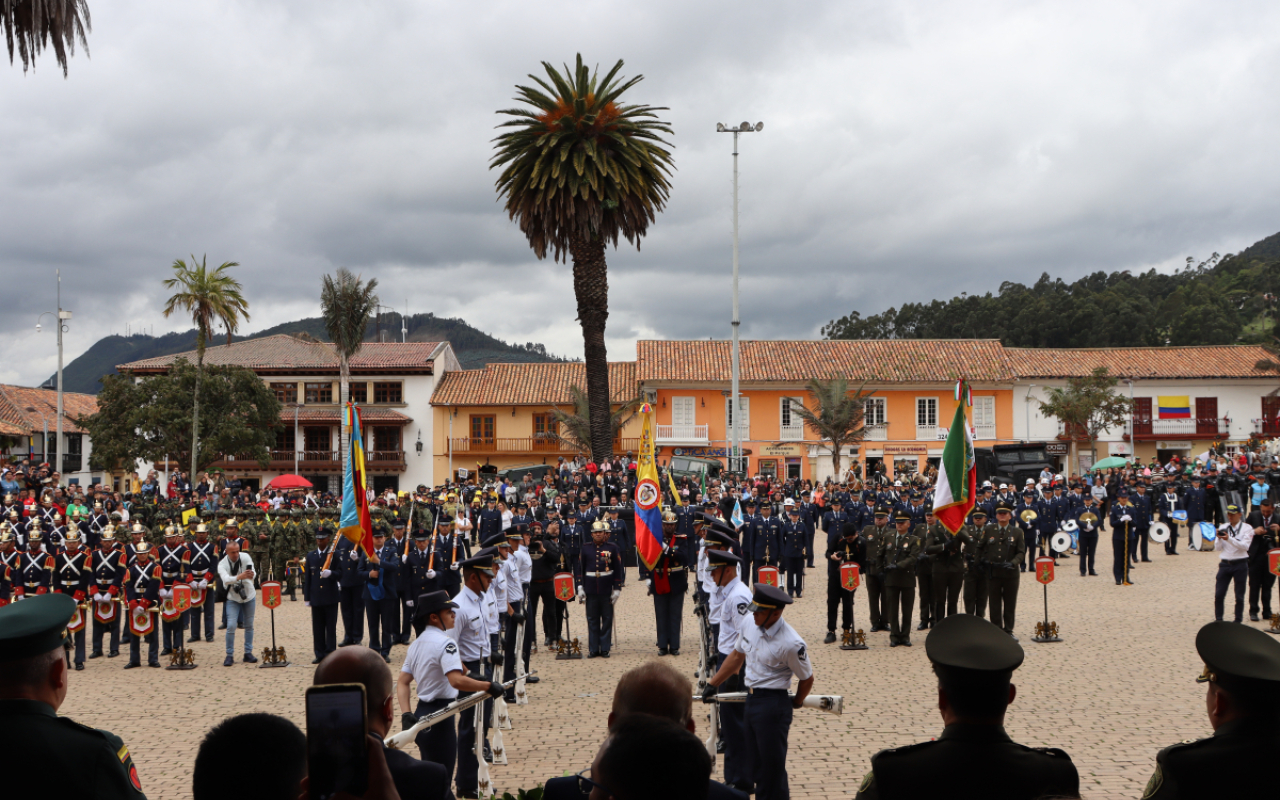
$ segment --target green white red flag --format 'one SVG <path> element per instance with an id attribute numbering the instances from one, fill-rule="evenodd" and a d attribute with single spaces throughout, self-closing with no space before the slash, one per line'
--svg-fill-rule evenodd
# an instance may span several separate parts
<path id="1" fill-rule="evenodd" d="M 966 404 L 962 401 L 957 406 L 942 455 L 937 484 L 934 495 L 934 515 L 952 533 L 958 533 L 976 502 L 976 464 L 972 439 L 964 410 Z M 968 388 L 962 384 L 958 390 L 958 397 L 968 398 Z"/>

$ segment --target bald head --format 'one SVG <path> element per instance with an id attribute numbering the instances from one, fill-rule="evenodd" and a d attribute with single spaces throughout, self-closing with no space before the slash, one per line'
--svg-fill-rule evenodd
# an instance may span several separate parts
<path id="1" fill-rule="evenodd" d="M 678 723 L 692 732 L 695 728 L 692 712 L 692 685 L 688 678 L 666 663 L 654 660 L 647 662 L 623 674 L 616 686 L 609 721 L 610 726 L 627 715 L 639 713 L 662 717 Z"/>
<path id="2" fill-rule="evenodd" d="M 379 654 L 371 649 L 361 646 L 353 646 L 337 650 L 330 654 L 317 666 L 313 679 L 315 686 L 349 683 L 358 683 L 365 687 L 367 706 L 367 715 L 372 729 L 375 722 L 383 717 L 383 706 L 391 699 L 393 682 L 389 669 Z"/>

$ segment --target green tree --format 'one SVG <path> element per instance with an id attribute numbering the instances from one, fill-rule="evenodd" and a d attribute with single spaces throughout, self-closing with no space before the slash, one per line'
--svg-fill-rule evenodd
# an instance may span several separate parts
<path id="1" fill-rule="evenodd" d="M 842 450 L 845 446 L 861 441 L 867 434 L 864 424 L 866 399 L 873 395 L 875 391 L 866 391 L 866 380 L 856 389 L 850 390 L 848 380 L 840 375 L 826 380 L 813 378 L 805 385 L 812 400 L 811 408 L 792 403 L 791 412 L 802 419 L 805 426 L 822 440 L 830 443 L 834 476 L 838 480 L 841 474 Z"/>
<path id="2" fill-rule="evenodd" d="M 91 18 L 87 0 L 0 0 L 0 30 L 4 31 L 11 63 L 14 58 L 15 42 L 25 72 L 34 65 L 36 56 L 47 46 L 52 48 L 58 65 L 62 67 L 65 79 L 68 73 L 67 55 L 73 55 L 77 40 L 88 55 L 86 32 L 91 30 Z"/>
<path id="3" fill-rule="evenodd" d="M 1039 403 L 1040 413 L 1056 418 L 1063 423 L 1065 432 L 1070 436 L 1073 451 L 1079 438 L 1087 439 L 1092 458 L 1096 462 L 1096 441 L 1103 431 L 1125 424 L 1129 417 L 1131 406 L 1130 400 L 1112 391 L 1120 379 L 1110 375 L 1107 367 L 1097 367 L 1089 376 L 1069 378 L 1066 387 L 1053 387 L 1048 390 L 1047 400 Z"/>
<path id="4" fill-rule="evenodd" d="M 178 258 L 173 264 L 174 276 L 163 281 L 165 288 L 180 290 L 169 298 L 163 313 L 166 318 L 180 310 L 190 314 L 197 333 L 196 350 L 197 354 L 196 377 L 192 398 L 191 431 L 192 442 L 188 450 L 191 455 L 191 476 L 193 480 L 197 473 L 196 454 L 199 450 L 201 393 L 205 351 L 215 320 L 220 322 L 230 331 L 236 329 L 241 321 L 249 321 L 248 303 L 241 294 L 241 284 L 225 272 L 240 265 L 236 262 L 225 262 L 211 271 L 207 266 L 207 257 L 203 257 L 198 263 L 192 254 L 190 264 Z"/>
<path id="5" fill-rule="evenodd" d="M 589 399 L 586 393 L 576 384 L 569 387 L 571 410 L 565 410 L 553 405 L 551 412 L 558 425 L 558 432 L 552 432 L 549 438 L 583 452 L 590 452 L 592 439 L 591 410 Z M 642 402 L 641 398 L 635 398 L 619 405 L 611 411 L 608 420 L 611 441 L 619 436 L 621 430 L 635 417 Z"/>
<path id="6" fill-rule="evenodd" d="M 609 375 L 605 339 L 608 305 L 606 244 L 617 246 L 620 234 L 637 246 L 668 200 L 673 162 L 669 144 L 661 136 L 673 130 L 655 114 L 665 107 L 619 104 L 621 95 L 644 78 L 615 79 L 623 64 L 620 59 L 602 79 L 585 65 L 579 53 L 574 70 L 566 65 L 563 73 L 543 61 L 547 79 L 529 76 L 540 88 L 517 86 L 517 101 L 532 107 L 498 111 L 515 118 L 498 126 L 507 129 L 496 138 L 496 152 L 489 167 L 503 167 L 495 186 L 511 219 L 516 220 L 538 259 L 572 257 L 575 298 L 584 341 L 588 399 L 591 409 L 591 457 L 597 461 L 611 455 Z"/>
<path id="7" fill-rule="evenodd" d="M 128 375 L 105 376 L 96 414 L 76 420 L 88 432 L 93 445 L 90 462 L 95 469 L 132 471 L 139 461 L 158 462 L 170 457 L 180 462 L 191 460 L 193 484 L 199 471 L 226 455 L 253 460 L 265 469 L 274 443 L 282 406 L 268 386 L 253 371 L 237 366 L 211 366 L 201 369 L 180 357 L 168 373 L 136 380 Z M 196 453 L 189 451 L 193 444 L 189 436 L 196 412 L 191 400 L 197 384 L 202 384 L 202 407 L 206 418 Z"/>
<path id="8" fill-rule="evenodd" d="M 377 284 L 376 278 L 365 282 L 345 268 L 339 268 L 334 276 L 326 275 L 323 279 L 321 297 L 322 315 L 326 330 L 338 355 L 340 364 L 340 405 L 345 409 L 349 396 L 349 362 L 361 349 L 366 329 L 378 303 L 378 298 L 374 291 Z M 341 459 L 345 466 L 350 443 L 346 430 L 341 438 Z"/>

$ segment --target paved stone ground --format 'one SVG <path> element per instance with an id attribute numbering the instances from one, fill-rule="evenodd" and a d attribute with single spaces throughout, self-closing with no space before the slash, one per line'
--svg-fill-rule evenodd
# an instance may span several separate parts
<path id="1" fill-rule="evenodd" d="M 1043 616 L 1042 590 L 1029 573 L 1022 575 L 1017 630 L 1028 657 L 1014 678 L 1019 690 L 1006 722 L 1013 739 L 1032 746 L 1059 746 L 1070 753 L 1080 771 L 1084 798 L 1140 797 L 1158 749 L 1181 740 L 1209 735 L 1201 687 L 1193 681 L 1202 668 L 1194 649 L 1194 632 L 1211 618 L 1216 554 L 1192 552 L 1169 558 L 1153 545 L 1154 562 L 1134 570 L 1135 587 L 1117 587 L 1110 576 L 1111 548 L 1104 532 L 1097 577 L 1079 578 L 1076 558 L 1062 560 L 1049 594 L 1050 617 L 1062 626 L 1062 644 L 1031 643 L 1034 623 Z M 193 758 L 203 733 L 223 717 L 250 711 L 272 712 L 304 724 L 303 694 L 312 677 L 309 614 L 301 602 L 286 601 L 275 617 L 278 638 L 298 664 L 281 670 L 240 664 L 224 669 L 223 631 L 213 643 L 195 645 L 199 668 L 191 671 L 121 670 L 126 658 L 94 660 L 75 673 L 62 714 L 121 735 L 132 751 L 146 792 L 153 798 L 188 798 Z M 869 635 L 870 650 L 846 652 L 820 642 L 825 633 L 825 571 L 786 616 L 808 642 L 817 677 L 815 692 L 845 696 L 841 718 L 810 710 L 797 712 L 790 738 L 789 772 L 792 794 L 799 797 L 853 796 L 874 752 L 935 737 L 942 728 L 920 631 L 912 648 L 888 648 L 887 633 Z M 633 570 L 619 604 L 619 641 L 610 660 L 556 661 L 542 653 L 532 659 L 543 682 L 530 688 L 530 704 L 511 708 L 515 729 L 505 732 L 510 764 L 492 768 L 496 786 L 510 791 L 589 766 L 602 735 L 614 684 L 625 670 L 655 656 L 651 603 L 643 594 Z M 688 602 L 683 654 L 670 662 L 692 674 L 696 665 L 697 631 Z M 270 642 L 269 615 L 258 609 L 255 649 Z M 584 633 L 582 605 L 571 609 L 572 633 Z M 860 591 L 854 610 L 859 626 L 866 627 L 866 602 Z M 398 670 L 406 648 L 396 647 L 392 666 Z"/>

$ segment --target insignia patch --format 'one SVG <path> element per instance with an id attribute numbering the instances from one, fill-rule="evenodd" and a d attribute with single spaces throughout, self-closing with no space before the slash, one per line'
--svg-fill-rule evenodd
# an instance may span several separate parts
<path id="1" fill-rule="evenodd" d="M 874 771 L 870 771 L 865 774 L 864 778 L 858 790 L 859 793 L 865 792 L 869 788 L 873 781 L 874 777 Z"/>
<path id="2" fill-rule="evenodd" d="M 450 642 L 446 644 L 444 649 L 446 653 L 453 654 L 457 653 L 457 648 L 456 643 Z"/>
<path id="3" fill-rule="evenodd" d="M 741 615 L 745 615 L 748 611 L 750 604 L 746 603 L 739 603 L 737 606 L 738 613 Z"/>
<path id="4" fill-rule="evenodd" d="M 1162 782 L 1162 772 L 1159 764 L 1157 764 L 1155 771 L 1149 780 L 1145 788 L 1142 796 L 1143 800 L 1153 797 L 1157 791 L 1161 788 Z"/>
<path id="5" fill-rule="evenodd" d="M 801 645 L 798 652 L 798 656 L 801 661 L 803 661 L 807 659 L 806 650 L 806 645 Z"/>

